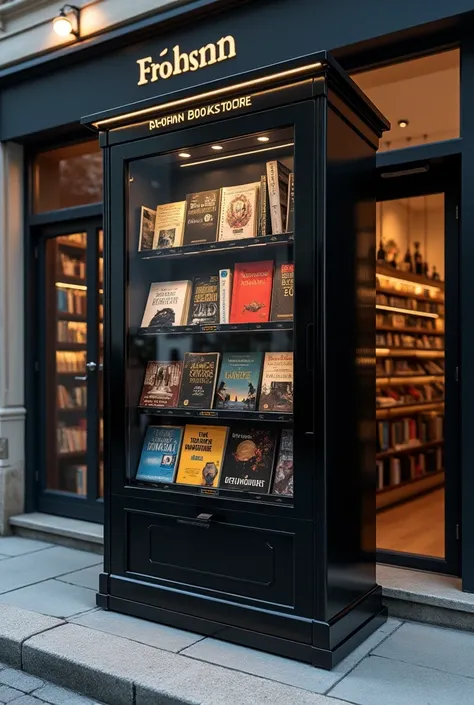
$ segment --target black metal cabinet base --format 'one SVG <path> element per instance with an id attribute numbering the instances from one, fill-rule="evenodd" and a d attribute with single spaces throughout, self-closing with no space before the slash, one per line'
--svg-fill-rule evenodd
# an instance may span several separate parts
<path id="1" fill-rule="evenodd" d="M 330 670 L 349 654 L 386 621 L 386 609 L 382 604 L 382 589 L 378 585 L 355 605 L 351 605 L 345 613 L 336 617 L 330 624 L 288 615 L 273 614 L 222 601 L 210 601 L 206 598 L 187 593 L 136 582 L 117 576 L 101 573 L 100 578 L 100 591 L 97 595 L 97 605 L 103 609 L 110 610 L 214 638 L 309 663 L 317 667 Z"/>
<path id="2" fill-rule="evenodd" d="M 89 118 L 85 122 L 100 130 L 105 156 L 105 557 L 98 604 L 103 607 L 308 662 L 329 670 L 382 623 L 385 616 L 375 570 L 375 152 L 386 122 L 330 57 L 325 52 L 190 91 Z M 197 283 L 233 276 L 231 315 L 222 314 L 210 325 L 170 307 L 187 302 Z M 171 410 L 154 402 L 181 361 L 190 375 L 175 398 L 170 386 L 165 395 Z M 254 366 L 249 378 L 243 367 L 229 371 L 224 364 L 227 355 Z M 215 399 L 202 402 L 209 387 L 217 390 Z M 201 370 L 215 367 L 210 384 Z M 224 304 L 231 292 L 223 286 L 220 296 Z M 244 379 L 245 393 L 239 392 L 236 380 Z M 179 447 L 169 438 L 183 438 Z M 261 381 L 251 376 L 261 369 Z"/>

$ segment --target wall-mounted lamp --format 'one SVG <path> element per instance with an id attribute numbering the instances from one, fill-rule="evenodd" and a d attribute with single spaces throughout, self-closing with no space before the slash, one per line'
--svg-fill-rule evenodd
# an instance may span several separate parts
<path id="1" fill-rule="evenodd" d="M 405 128 L 408 126 L 409 122 L 409 121 L 405 119 L 402 119 L 398 121 L 398 126 L 401 128 Z"/>
<path id="2" fill-rule="evenodd" d="M 60 10 L 58 15 L 53 19 L 53 26 L 55 33 L 62 37 L 66 37 L 72 35 L 79 39 L 80 35 L 80 10 L 77 6 L 65 4 Z"/>

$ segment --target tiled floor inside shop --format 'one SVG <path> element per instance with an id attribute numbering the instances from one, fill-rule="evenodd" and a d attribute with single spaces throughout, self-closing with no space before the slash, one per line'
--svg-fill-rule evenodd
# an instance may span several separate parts
<path id="1" fill-rule="evenodd" d="M 172 702 L 191 702 L 203 705 L 261 705 L 293 702 L 297 705 L 323 704 L 334 705 L 340 701 L 364 705 L 451 705 L 455 703 L 474 705 L 474 634 L 465 632 L 391 619 L 333 671 L 327 672 L 307 665 L 176 629 L 97 609 L 94 603 L 101 563 L 100 555 L 17 537 L 0 538 L 0 602 L 56 618 L 57 626 L 28 641 L 64 659 L 69 652 L 75 663 L 89 663 L 96 670 L 111 672 L 113 655 L 120 652 L 120 668 L 133 679 L 133 668 L 138 670 L 132 703 L 161 702 L 139 695 L 141 686 L 149 688 L 154 677 L 158 688 L 166 687 L 172 693 L 173 681 L 188 668 L 195 677 L 180 680 L 179 687 L 187 696 Z M 91 703 L 71 694 L 69 700 L 57 689 L 34 680 L 25 688 L 29 675 L 9 669 L 0 670 L 0 703 L 8 702 L 8 688 L 20 692 L 14 705 L 36 705 L 40 702 L 75 705 Z M 212 687 L 206 680 L 206 673 L 212 674 Z M 226 672 L 233 685 L 225 682 Z M 144 663 L 148 658 L 149 663 L 145 674 Z M 112 696 L 106 702 L 115 703 Z M 37 686 L 29 692 L 32 683 Z"/>

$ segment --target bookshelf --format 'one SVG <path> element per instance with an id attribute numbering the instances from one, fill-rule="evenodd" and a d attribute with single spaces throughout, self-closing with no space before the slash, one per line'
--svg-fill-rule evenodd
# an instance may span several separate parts
<path id="1" fill-rule="evenodd" d="M 444 484 L 444 325 L 444 284 L 410 272 L 403 272 L 378 263 L 376 269 L 376 427 L 377 452 L 376 457 L 377 509 L 383 509 Z"/>

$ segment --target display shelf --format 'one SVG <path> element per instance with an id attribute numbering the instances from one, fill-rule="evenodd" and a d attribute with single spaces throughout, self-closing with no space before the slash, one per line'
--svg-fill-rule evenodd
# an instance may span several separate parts
<path id="1" fill-rule="evenodd" d="M 238 240 L 219 241 L 197 245 L 184 246 L 177 248 L 166 248 L 158 250 L 143 251 L 139 253 L 140 257 L 145 260 L 154 259 L 173 259 L 177 257 L 207 255 L 215 253 L 226 253 L 231 250 L 242 249 L 248 249 L 256 247 L 266 247 L 280 245 L 292 246 L 294 237 L 293 233 L 284 233 L 277 235 L 268 235 L 242 239 Z"/>
<path id="2" fill-rule="evenodd" d="M 243 324 L 235 324 L 231 323 L 227 324 L 203 325 L 193 325 L 175 326 L 155 328 L 139 328 L 138 335 L 146 337 L 153 337 L 157 335 L 197 334 L 216 333 L 236 333 L 248 331 L 256 332 L 277 331 L 282 330 L 289 331 L 293 331 L 293 321 L 257 323 Z"/>
<path id="3" fill-rule="evenodd" d="M 385 419 L 403 416 L 407 416 L 422 412 L 436 411 L 440 411 L 444 405 L 444 399 L 435 401 L 423 402 L 416 404 L 394 405 L 390 407 L 378 407 L 376 410 L 376 419 Z"/>
<path id="4" fill-rule="evenodd" d="M 427 384 L 433 382 L 439 382 L 440 380 L 444 380 L 445 374 L 437 374 L 435 375 L 416 375 L 384 377 L 380 377 L 376 379 L 376 383 L 377 387 L 391 386 L 404 385 L 408 384 L 412 385 L 423 384 Z"/>
<path id="5" fill-rule="evenodd" d="M 57 455 L 58 459 L 59 459 L 63 460 L 85 455 L 87 453 L 87 449 L 83 449 L 85 450 L 77 450 L 73 451 L 61 452 L 58 451 Z"/>
<path id="6" fill-rule="evenodd" d="M 68 285 L 63 288 L 76 288 L 86 290 L 87 288 L 86 282 L 86 278 L 69 276 L 66 275 L 61 272 L 58 272 L 56 284 L 57 288 L 62 288 L 61 285 Z"/>
<path id="7" fill-rule="evenodd" d="M 415 348 L 391 348 L 383 347 L 381 348 L 376 348 L 376 357 L 382 358 L 393 357 L 429 359 L 445 359 L 445 354 L 444 350 L 417 349 Z"/>
<path id="8" fill-rule="evenodd" d="M 407 272 L 402 272 L 388 265 L 377 262 L 376 267 L 376 274 L 389 278 L 410 284 L 416 284 L 424 287 L 422 288 L 440 291 L 444 291 L 445 286 L 443 281 L 428 279 L 426 276 Z"/>
<path id="9" fill-rule="evenodd" d="M 196 496 L 211 498 L 223 498 L 231 500 L 243 500 L 257 504 L 268 503 L 278 505 L 293 506 L 293 497 L 281 495 L 275 495 L 263 493 L 248 492 L 244 490 L 232 490 L 220 488 L 213 488 L 173 483 L 162 483 L 146 482 L 133 479 L 130 486 L 151 489 L 165 493 L 175 492 L 181 494 L 190 494 Z M 197 522 L 194 519 L 194 526 Z"/>
<path id="10" fill-rule="evenodd" d="M 430 335 L 438 335 L 445 336 L 445 330 L 427 329 L 423 328 L 407 327 L 397 327 L 386 325 L 377 325 L 376 327 L 377 331 L 388 331 L 398 333 Z"/>
<path id="11" fill-rule="evenodd" d="M 415 453 L 422 452 L 427 449 L 438 446 L 444 443 L 444 439 L 439 439 L 437 440 L 431 441 L 417 444 L 404 446 L 400 449 L 392 448 L 389 450 L 377 453 L 375 458 L 378 460 L 393 456 L 405 455 L 409 455 Z"/>
<path id="12" fill-rule="evenodd" d="M 57 407 L 57 411 L 60 413 L 80 413 L 85 414 L 87 410 L 85 407 Z"/>
<path id="13" fill-rule="evenodd" d="M 86 246 L 82 244 L 72 242 L 70 239 L 64 239 L 59 237 L 55 240 L 61 248 L 71 249 L 80 251 L 85 252 Z M 68 236 L 65 237 L 68 238 Z"/>
<path id="14" fill-rule="evenodd" d="M 376 304 L 376 309 L 395 313 L 406 314 L 415 316 L 428 318 L 435 319 L 440 318 L 439 314 L 429 312 L 425 312 L 401 307 L 397 307 L 383 304 Z"/>
<path id="15" fill-rule="evenodd" d="M 190 409 L 180 408 L 168 409 L 143 407 L 139 407 L 140 413 L 154 416 L 178 418 L 205 419 L 218 419 L 229 420 L 252 421 L 265 421 L 283 423 L 291 423 L 293 419 L 293 413 L 249 411 L 235 411 L 212 409 Z"/>
<path id="16" fill-rule="evenodd" d="M 401 483 L 377 490 L 376 497 L 376 504 L 377 510 L 384 509 L 429 491 L 443 485 L 445 480 L 445 473 L 444 468 L 433 472 L 428 472 L 416 478 Z"/>
<path id="17" fill-rule="evenodd" d="M 63 311 L 56 311 L 56 316 L 58 320 L 64 320 L 74 322 L 82 322 L 86 323 L 87 320 L 85 316 L 80 314 L 75 314 L 71 312 Z"/>
<path id="18" fill-rule="evenodd" d="M 421 294 L 411 293 L 397 290 L 397 289 L 378 286 L 376 288 L 377 293 L 384 294 L 388 296 L 393 296 L 395 297 L 412 299 L 426 302 L 437 305 L 444 305 L 444 300 L 442 296 L 428 296 Z"/>

